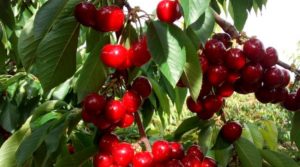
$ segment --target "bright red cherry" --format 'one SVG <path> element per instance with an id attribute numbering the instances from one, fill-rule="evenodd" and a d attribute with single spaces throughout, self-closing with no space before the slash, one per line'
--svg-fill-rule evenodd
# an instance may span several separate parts
<path id="1" fill-rule="evenodd" d="M 247 58 L 253 62 L 259 62 L 264 56 L 265 52 L 263 44 L 261 41 L 255 38 L 252 38 L 250 39 L 244 43 L 243 50 Z"/>
<path id="2" fill-rule="evenodd" d="M 209 64 L 208 60 L 204 54 L 203 52 L 199 57 L 200 62 L 203 74 L 204 72 L 205 74 L 208 70 Z"/>
<path id="3" fill-rule="evenodd" d="M 132 86 L 132 90 L 138 93 L 141 97 L 145 99 L 146 98 L 151 94 L 152 90 L 152 86 L 149 80 L 145 77 L 142 76 L 137 78 L 133 81 Z"/>
<path id="4" fill-rule="evenodd" d="M 77 4 L 75 7 L 74 15 L 78 22 L 79 22 L 83 25 L 90 27 L 94 27 L 96 23 L 96 17 L 95 19 L 96 11 L 97 11 L 95 6 L 91 3 L 87 2 L 84 2 Z"/>
<path id="5" fill-rule="evenodd" d="M 181 17 L 180 6 L 178 1 L 176 0 L 163 0 L 159 2 L 156 9 L 157 16 L 159 19 L 161 21 L 169 23 L 172 23 Z"/>
<path id="6" fill-rule="evenodd" d="M 160 162 L 168 160 L 170 158 L 171 150 L 168 142 L 164 140 L 158 140 L 154 142 L 152 146 L 152 152 L 154 161 L 156 161 Z"/>
<path id="7" fill-rule="evenodd" d="M 113 99 L 109 101 L 108 101 L 105 107 L 105 117 L 110 121 L 113 123 L 117 123 L 118 122 L 125 116 L 126 112 L 126 110 L 123 103 L 122 102 L 118 100 L 113 100 Z"/>
<path id="8" fill-rule="evenodd" d="M 242 127 L 238 122 L 232 121 L 233 122 L 228 122 L 224 125 L 222 126 L 221 130 L 221 134 L 224 140 L 228 141 L 228 142 L 232 143 L 238 139 L 239 139 L 242 133 Z"/>
<path id="9" fill-rule="evenodd" d="M 176 159 L 173 159 L 169 161 L 165 164 L 165 167 L 184 167 L 180 160 Z"/>
<path id="10" fill-rule="evenodd" d="M 266 70 L 263 76 L 263 81 L 265 86 L 271 89 L 273 88 L 277 88 L 281 86 L 282 84 L 283 86 L 284 76 L 283 71 L 277 67 L 276 66 L 272 66 L 272 67 Z"/>
<path id="11" fill-rule="evenodd" d="M 106 44 L 102 49 L 100 56 L 100 58 L 105 65 L 109 67 L 111 67 L 117 69 L 123 69 L 125 68 L 125 64 L 127 57 L 129 53 L 127 49 L 124 46 L 120 45 Z"/>
<path id="12" fill-rule="evenodd" d="M 131 58 L 132 64 L 139 67 L 145 64 L 151 59 L 151 55 L 148 49 L 147 42 L 147 40 L 146 35 L 139 40 L 139 41 L 135 43 L 131 46 L 130 51 L 132 52 L 132 56 Z"/>
<path id="13" fill-rule="evenodd" d="M 220 111 L 223 105 L 223 98 L 220 96 L 214 95 L 210 95 L 206 97 L 203 102 L 204 109 L 209 112 L 215 113 Z"/>
<path id="14" fill-rule="evenodd" d="M 122 101 L 127 112 L 128 113 L 133 113 L 137 111 L 141 104 L 142 100 L 140 96 L 141 95 L 139 95 L 134 91 L 129 90 L 127 91 L 126 91 L 122 98 Z"/>
<path id="15" fill-rule="evenodd" d="M 235 70 L 239 70 L 243 68 L 245 66 L 246 62 L 246 58 L 242 51 L 243 50 L 241 50 L 237 48 L 232 48 L 228 50 L 225 58 L 226 66 L 231 69 Z"/>
<path id="16" fill-rule="evenodd" d="M 171 150 L 170 154 L 170 158 L 178 159 L 182 159 L 184 156 L 184 150 L 182 144 L 178 142 L 169 142 L 169 146 Z"/>
<path id="17" fill-rule="evenodd" d="M 189 147 L 187 151 L 187 156 L 192 155 L 192 156 L 196 156 L 200 161 L 201 159 L 201 162 L 204 157 L 204 155 L 200 147 L 201 146 L 195 145 L 193 145 Z"/>
<path id="18" fill-rule="evenodd" d="M 222 42 L 215 39 L 212 39 L 206 42 L 204 52 L 206 56 L 210 63 L 217 65 L 222 64 L 224 63 L 224 59 L 226 54 L 226 49 L 223 43 Z"/>
<path id="19" fill-rule="evenodd" d="M 248 63 L 242 70 L 242 76 L 241 76 L 243 81 L 248 84 L 255 83 L 261 80 L 263 76 L 263 69 L 261 65 L 257 63 Z"/>
<path id="20" fill-rule="evenodd" d="M 196 113 L 200 113 L 203 109 L 203 105 L 201 101 L 199 100 L 197 100 L 197 102 L 194 101 L 191 96 L 189 96 L 186 101 L 188 109 L 192 112 Z"/>
<path id="21" fill-rule="evenodd" d="M 226 67 L 222 65 L 218 65 L 216 66 L 211 66 L 209 69 L 207 74 L 209 82 L 214 86 L 217 86 L 222 84 L 226 79 L 228 75 L 228 71 Z"/>
<path id="22" fill-rule="evenodd" d="M 112 150 L 112 155 L 115 162 L 119 165 L 125 166 L 130 165 L 128 164 L 132 162 L 134 155 L 134 150 L 131 145 L 131 144 L 124 142 L 123 142 L 115 145 Z"/>
<path id="23" fill-rule="evenodd" d="M 100 95 L 96 93 L 92 93 L 88 95 L 87 95 L 84 100 L 83 103 L 83 107 L 86 112 L 93 115 L 97 115 L 100 114 L 103 109 L 104 109 L 106 101 L 104 96 Z"/>
<path id="24" fill-rule="evenodd" d="M 118 126 L 122 128 L 126 128 L 132 125 L 134 121 L 134 115 L 131 113 L 126 113 L 124 117 L 118 122 Z"/>
<path id="25" fill-rule="evenodd" d="M 202 162 L 202 163 L 201 167 L 217 167 L 217 164 L 215 160 L 209 157 L 205 157 Z"/>
<path id="26" fill-rule="evenodd" d="M 232 84 L 225 83 L 223 84 L 219 87 L 217 89 L 217 93 L 219 96 L 226 97 L 230 97 L 234 92 L 234 88 Z"/>
<path id="27" fill-rule="evenodd" d="M 201 167 L 201 163 L 202 164 L 200 159 L 197 157 L 192 155 L 188 155 L 184 157 L 181 161 L 184 167 Z"/>
<path id="28" fill-rule="evenodd" d="M 106 7 L 102 7 L 97 11 L 96 16 L 96 29 L 103 32 L 116 31 L 120 30 L 121 29 L 123 25 L 125 20 L 125 16 L 121 8 L 120 8 L 116 6 L 104 6 Z"/>
<path id="29" fill-rule="evenodd" d="M 103 152 L 111 152 L 113 147 L 114 147 L 119 143 L 119 139 L 115 134 L 111 133 L 107 133 L 103 135 L 100 140 L 98 146 L 99 144 L 99 150 Z"/>
<path id="30" fill-rule="evenodd" d="M 133 161 L 133 167 L 152 167 L 153 165 L 153 157 L 151 153 L 149 152 L 138 152 L 140 153 L 136 153 L 134 156 Z"/>
<path id="31" fill-rule="evenodd" d="M 113 159 L 111 154 L 105 152 L 101 152 L 99 153 L 94 156 L 94 160 L 93 161 L 94 167 L 111 167 L 112 164 L 113 166 Z"/>
<path id="32" fill-rule="evenodd" d="M 295 93 L 292 93 L 288 94 L 288 95 L 283 103 L 282 102 L 283 107 L 287 109 L 288 110 L 292 111 L 296 111 L 300 110 L 300 104 L 297 98 L 296 99 L 297 93 L 293 92 Z"/>
<path id="33" fill-rule="evenodd" d="M 268 47 L 266 50 L 266 55 L 265 53 L 260 63 L 264 68 L 268 68 L 277 64 L 278 60 L 278 54 L 275 48 L 271 47 Z"/>

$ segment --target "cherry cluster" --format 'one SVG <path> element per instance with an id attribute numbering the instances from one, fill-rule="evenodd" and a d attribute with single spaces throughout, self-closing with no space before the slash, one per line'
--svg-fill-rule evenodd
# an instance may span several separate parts
<path id="1" fill-rule="evenodd" d="M 94 157 L 94 167 L 126 167 L 130 166 L 135 167 L 217 167 L 215 160 L 209 157 L 205 157 L 199 146 L 195 145 L 190 146 L 185 153 L 182 144 L 177 142 L 170 142 L 163 140 L 158 140 L 153 143 L 151 152 L 147 151 L 140 151 L 129 143 L 120 141 L 118 137 L 112 133 L 106 133 L 100 138 L 99 145 L 99 151 Z"/>
<path id="2" fill-rule="evenodd" d="M 97 93 L 92 93 L 86 96 L 83 102 L 82 119 L 86 122 L 93 123 L 99 130 L 104 131 L 110 131 L 114 130 L 117 126 L 123 128 L 129 127 L 133 124 L 134 120 L 134 115 L 138 110 L 142 102 L 142 99 L 146 98 L 151 94 L 152 88 L 151 84 L 147 78 L 141 76 L 136 78 L 131 85 L 130 89 L 126 90 L 121 99 L 117 99 L 113 96 L 108 97 L 105 95 L 101 95 Z"/>

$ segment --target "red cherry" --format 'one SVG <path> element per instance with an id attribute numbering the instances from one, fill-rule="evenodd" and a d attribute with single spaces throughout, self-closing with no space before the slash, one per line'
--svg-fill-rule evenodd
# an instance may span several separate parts
<path id="1" fill-rule="evenodd" d="M 112 123 L 109 121 L 105 119 L 103 115 L 99 115 L 101 116 L 95 117 L 93 118 L 93 122 L 96 127 L 101 130 L 105 130 L 112 126 Z"/>
<path id="2" fill-rule="evenodd" d="M 112 163 L 113 165 L 113 160 L 112 155 L 111 155 L 108 153 L 105 152 L 102 152 L 98 153 L 98 154 L 94 156 L 94 160 L 93 161 L 94 167 L 111 167 Z"/>
<path id="3" fill-rule="evenodd" d="M 207 120 L 213 117 L 215 113 L 212 111 L 203 110 L 202 112 L 198 113 L 197 114 L 198 117 L 203 120 Z"/>
<path id="4" fill-rule="evenodd" d="M 176 159 L 173 159 L 169 161 L 165 164 L 165 167 L 184 167 L 180 160 Z"/>
<path id="5" fill-rule="evenodd" d="M 283 82 L 281 86 L 281 87 L 285 87 L 289 85 L 290 81 L 290 75 L 288 71 L 284 69 L 281 69 L 284 77 L 283 78 Z"/>
<path id="6" fill-rule="evenodd" d="M 260 63 L 264 68 L 268 68 L 277 64 L 278 60 L 278 55 L 276 49 L 272 47 L 268 47 L 266 50 L 266 55 L 265 53 Z"/>
<path id="7" fill-rule="evenodd" d="M 266 70 L 263 76 L 263 81 L 265 86 L 271 89 L 273 88 L 277 88 L 281 86 L 282 84 L 283 86 L 284 76 L 283 71 L 275 66 L 272 66 L 272 67 Z"/>
<path id="8" fill-rule="evenodd" d="M 181 161 L 184 167 L 201 167 L 201 163 L 202 164 L 200 159 L 195 156 L 191 155 L 188 155 L 184 157 Z"/>
<path id="9" fill-rule="evenodd" d="M 211 66 L 208 71 L 208 79 L 210 83 L 214 86 L 216 86 L 220 85 L 226 80 L 228 73 L 228 71 L 226 67 L 222 65 L 218 65 L 216 66 Z"/>
<path id="10" fill-rule="evenodd" d="M 242 94 L 246 94 L 255 92 L 262 86 L 262 82 L 251 83 L 243 82 L 242 80 L 238 80 L 234 85 L 234 90 L 238 93 Z"/>
<path id="11" fill-rule="evenodd" d="M 239 139 L 242 133 L 242 127 L 238 122 L 232 121 L 233 122 L 228 122 L 224 125 L 222 126 L 221 130 L 221 134 L 224 140 L 228 141 L 228 142 L 232 143 L 238 139 Z"/>
<path id="12" fill-rule="evenodd" d="M 145 77 L 141 76 L 142 77 L 138 77 L 133 81 L 132 86 L 132 90 L 138 93 L 141 97 L 145 99 L 146 98 L 150 95 L 152 90 L 152 86 L 149 80 Z"/>
<path id="13" fill-rule="evenodd" d="M 184 150 L 182 144 L 178 142 L 169 142 L 169 146 L 171 150 L 170 154 L 170 158 L 178 159 L 182 159 L 184 156 Z"/>
<path id="14" fill-rule="evenodd" d="M 111 152 L 113 147 L 115 147 L 115 145 L 119 143 L 119 139 L 115 134 L 111 133 L 107 133 L 103 135 L 100 140 L 98 146 L 99 144 L 99 150 L 103 152 Z"/>
<path id="15" fill-rule="evenodd" d="M 197 145 L 193 145 L 189 147 L 187 151 L 187 156 L 194 156 L 198 158 L 198 159 L 202 161 L 202 160 L 204 157 L 204 155 L 200 147 L 200 146 Z"/>
<path id="16" fill-rule="evenodd" d="M 273 99 L 272 103 L 280 103 L 284 101 L 286 100 L 284 99 L 286 99 L 288 95 L 288 91 L 287 88 L 277 88 L 276 90 L 275 88 L 274 97 L 274 101 Z"/>
<path id="17" fill-rule="evenodd" d="M 132 125 L 134 121 L 134 117 L 132 113 L 128 114 L 127 112 L 124 117 L 119 121 L 121 122 L 118 122 L 118 126 L 122 128 L 126 128 Z"/>
<path id="18" fill-rule="evenodd" d="M 215 160 L 209 157 L 205 157 L 202 162 L 202 163 L 201 167 L 217 167 L 217 164 Z"/>
<path id="19" fill-rule="evenodd" d="M 121 8 L 120 8 L 116 6 L 104 6 L 106 7 L 102 7 L 97 11 L 96 16 L 96 29 L 103 32 L 116 31 L 120 30 L 121 29 L 123 25 L 125 20 L 125 16 Z"/>
<path id="20" fill-rule="evenodd" d="M 161 162 L 169 159 L 170 158 L 171 150 L 169 146 L 169 143 L 167 141 L 163 140 L 158 140 L 154 142 L 152 146 L 152 152 L 154 161 L 156 161 Z"/>
<path id="21" fill-rule="evenodd" d="M 157 16 L 159 19 L 161 21 L 169 23 L 172 23 L 181 17 L 180 6 L 178 1 L 176 0 L 163 0 L 158 3 L 156 11 L 157 15 Z"/>
<path id="22" fill-rule="evenodd" d="M 74 15 L 78 22 L 79 22 L 83 25 L 90 27 L 94 27 L 96 23 L 95 17 L 96 13 L 96 7 L 91 3 L 87 2 L 84 2 L 77 4 L 75 7 Z"/>
<path id="23" fill-rule="evenodd" d="M 232 84 L 233 84 L 238 80 L 239 80 L 241 76 L 240 73 L 236 72 L 229 72 L 228 77 L 227 75 L 226 82 Z"/>
<path id="24" fill-rule="evenodd" d="M 191 96 L 189 96 L 186 101 L 187 106 L 190 111 L 196 113 L 200 113 L 203 109 L 203 105 L 201 101 L 199 100 L 197 100 L 197 102 L 194 101 Z"/>
<path id="25" fill-rule="evenodd" d="M 215 39 L 212 39 L 206 42 L 204 52 L 206 56 L 210 63 L 217 65 L 222 64 L 223 64 L 226 53 L 226 49 L 222 42 L 219 41 Z"/>
<path id="26" fill-rule="evenodd" d="M 261 80 L 263 75 L 263 69 L 261 65 L 257 63 L 248 63 L 242 70 L 242 76 L 241 76 L 244 82 L 248 84 L 255 83 Z"/>
<path id="27" fill-rule="evenodd" d="M 212 86 L 209 81 L 208 82 L 206 78 L 204 78 L 202 82 L 202 85 L 200 93 L 198 98 L 200 98 L 200 99 L 208 95 L 212 92 Z"/>
<path id="28" fill-rule="evenodd" d="M 253 62 L 258 62 L 263 58 L 265 53 L 264 48 L 264 47 L 261 41 L 255 38 L 252 38 L 250 39 L 244 43 L 243 50 L 247 58 Z"/>
<path id="29" fill-rule="evenodd" d="M 89 114 L 88 112 L 83 109 L 81 113 L 81 116 L 84 122 L 90 122 L 88 123 L 92 122 L 93 118 L 93 115 Z"/>
<path id="30" fill-rule="evenodd" d="M 296 95 L 296 98 L 299 102 L 300 100 L 300 88 L 298 88 Z"/>
<path id="31" fill-rule="evenodd" d="M 234 89 L 233 85 L 226 83 L 223 84 L 219 87 L 217 89 L 217 94 L 220 96 L 225 97 L 229 97 L 234 93 Z"/>
<path id="32" fill-rule="evenodd" d="M 227 67 L 235 70 L 239 70 L 243 68 L 245 66 L 246 62 L 246 58 L 242 51 L 243 50 L 241 50 L 237 48 L 232 48 L 228 50 L 225 58 L 226 65 Z"/>
<path id="33" fill-rule="evenodd" d="M 210 95 L 206 97 L 203 102 L 204 109 L 208 112 L 210 112 L 215 113 L 220 111 L 223 105 L 223 98 L 220 96 L 214 95 Z"/>
<path id="34" fill-rule="evenodd" d="M 100 95 L 96 93 L 92 93 L 85 97 L 85 98 L 83 102 L 83 107 L 86 112 L 92 115 L 96 115 L 100 114 L 103 109 L 104 109 L 106 101 L 104 96 Z"/>
<path id="35" fill-rule="evenodd" d="M 136 153 L 134 156 L 133 161 L 133 167 L 152 167 L 153 163 L 153 158 L 150 152 L 138 152 L 140 153 Z"/>
<path id="36" fill-rule="evenodd" d="M 132 52 L 132 56 L 131 58 L 132 64 L 139 67 L 145 64 L 151 59 L 151 55 L 148 49 L 147 44 L 147 40 L 146 35 L 139 40 L 139 41 L 135 43 L 131 46 L 130 51 Z"/>
<path id="37" fill-rule="evenodd" d="M 199 57 L 200 62 L 203 74 L 204 72 L 205 74 L 208 70 L 209 66 L 208 60 L 204 54 L 203 52 Z"/>
<path id="38" fill-rule="evenodd" d="M 130 143 L 123 142 L 115 145 L 112 150 L 112 155 L 115 162 L 119 165 L 125 166 L 129 165 L 129 164 L 132 160 L 134 155 L 134 151 Z"/>
<path id="39" fill-rule="evenodd" d="M 282 104 L 284 108 L 291 111 L 295 111 L 300 110 L 300 104 L 297 98 L 296 99 L 297 94 L 295 92 L 293 93 L 288 94 L 288 95 L 285 100 Z"/>
<path id="40" fill-rule="evenodd" d="M 126 60 L 129 53 L 127 49 L 121 45 L 116 45 L 108 44 L 103 47 L 100 55 L 100 59 L 101 59 L 103 63 L 109 67 L 115 68 L 118 69 L 124 69 Z"/>
<path id="41" fill-rule="evenodd" d="M 213 35 L 212 38 L 218 40 L 222 42 L 226 48 L 230 48 L 232 46 L 231 37 L 229 34 L 225 33 L 217 33 Z"/>
<path id="42" fill-rule="evenodd" d="M 113 99 L 109 101 L 108 101 L 105 107 L 105 117 L 110 121 L 113 123 L 117 123 L 118 122 L 125 116 L 126 112 L 124 105 L 121 101 L 117 100 L 113 100 Z"/>
<path id="43" fill-rule="evenodd" d="M 269 89 L 265 87 L 262 87 L 258 89 L 255 93 L 255 95 L 256 99 L 262 103 L 269 103 L 273 101 L 275 97 L 275 89 Z"/>
<path id="44" fill-rule="evenodd" d="M 69 153 L 72 154 L 76 153 L 75 152 L 75 149 L 73 145 L 70 143 L 68 145 L 67 143 L 67 148 Z"/>
<path id="45" fill-rule="evenodd" d="M 176 86 L 179 87 L 183 88 L 187 87 L 182 78 L 182 76 L 177 83 Z"/>
<path id="46" fill-rule="evenodd" d="M 128 113 L 133 113 L 137 111 L 141 104 L 142 100 L 140 96 L 141 95 L 139 95 L 134 91 L 129 90 L 127 91 L 126 91 L 122 98 L 122 101 L 127 112 Z"/>

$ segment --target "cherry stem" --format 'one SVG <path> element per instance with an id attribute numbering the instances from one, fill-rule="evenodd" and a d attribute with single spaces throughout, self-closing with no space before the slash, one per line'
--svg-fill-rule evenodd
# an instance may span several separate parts
<path id="1" fill-rule="evenodd" d="M 218 13 L 214 12 L 214 17 L 217 24 L 222 28 L 224 32 L 228 33 L 232 38 L 237 39 L 240 37 L 240 33 L 238 31 L 235 26 L 230 23 L 222 18 Z M 277 64 L 278 65 L 294 73 L 298 76 L 300 76 L 300 70 L 295 67 L 292 66 L 286 63 L 279 60 Z"/>
<path id="2" fill-rule="evenodd" d="M 143 142 L 145 146 L 147 151 L 151 152 L 151 146 L 146 134 L 144 127 L 141 120 L 140 116 L 138 112 L 136 112 L 135 115 L 135 121 L 138 127 L 139 132 L 140 136 L 140 140 L 137 142 L 139 143 Z"/>

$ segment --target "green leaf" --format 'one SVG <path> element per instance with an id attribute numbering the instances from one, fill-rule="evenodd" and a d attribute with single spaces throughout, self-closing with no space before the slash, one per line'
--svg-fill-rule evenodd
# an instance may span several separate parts
<path id="1" fill-rule="evenodd" d="M 292 121 L 292 125 L 291 134 L 290 133 L 291 137 L 291 141 L 294 141 L 298 148 L 300 149 L 300 135 L 299 131 L 300 127 L 300 113 L 298 112 L 299 113 L 295 113 L 295 114 Z"/>
<path id="2" fill-rule="evenodd" d="M 88 94 L 92 92 L 95 92 L 99 90 L 104 82 L 105 82 L 107 74 L 107 69 L 105 65 L 103 65 L 102 61 L 99 60 L 99 54 L 102 47 L 106 44 L 110 42 L 110 38 L 109 35 L 103 35 L 101 38 L 100 43 L 99 41 L 91 53 L 88 55 L 87 59 L 83 65 L 83 66 L 76 84 L 75 91 L 77 92 L 78 96 L 78 102 L 81 102 L 84 97 Z"/>
<path id="3" fill-rule="evenodd" d="M 181 6 L 183 10 L 184 19 L 186 27 L 187 26 L 188 26 L 196 21 L 205 11 L 209 6 L 210 2 L 210 0 L 183 0 L 181 1 L 180 2 Z"/>
<path id="4" fill-rule="evenodd" d="M 73 17 L 69 17 L 56 24 L 53 28 L 45 37 L 41 42 L 37 50 L 37 58 L 36 63 L 37 61 L 36 68 L 39 70 L 36 70 L 36 75 L 39 79 L 43 87 L 46 92 L 63 82 L 74 74 L 76 67 L 76 53 L 78 37 L 79 29 L 79 25 Z"/>
<path id="5" fill-rule="evenodd" d="M 185 105 L 185 101 L 187 94 L 187 89 L 183 88 L 181 88 L 177 87 L 176 89 L 175 87 L 175 103 L 176 109 L 178 113 L 178 115 L 181 115 L 183 109 L 184 103 Z"/>
<path id="6" fill-rule="evenodd" d="M 262 167 L 262 159 L 261 155 L 259 151 L 255 146 L 254 144 L 247 140 L 243 138 L 240 138 L 239 140 L 234 143 L 234 146 L 237 152 L 237 153 L 242 165 L 242 167 Z"/>
<path id="7" fill-rule="evenodd" d="M 13 11 L 11 6 L 11 2 L 7 0 L 0 0 L 0 8 L 1 6 L 0 15 L 0 20 L 12 30 L 14 30 L 15 26 L 15 19 Z"/>
<path id="8" fill-rule="evenodd" d="M 33 122 L 41 116 L 47 113 L 57 109 L 61 109 L 67 107 L 68 104 L 63 101 L 55 100 L 49 100 L 51 101 L 47 101 L 42 104 L 35 109 L 32 115 L 32 122 Z"/>
<path id="9" fill-rule="evenodd" d="M 214 156 L 215 160 L 218 162 L 218 167 L 227 167 L 227 166 L 229 163 L 232 157 L 233 151 L 233 147 L 231 146 L 223 149 L 217 149 L 213 150 L 214 154 Z"/>
<path id="10" fill-rule="evenodd" d="M 276 125 L 273 121 L 262 121 L 262 128 L 260 128 L 260 131 L 265 141 L 265 143 L 270 150 L 275 151 L 277 150 L 278 146 L 278 133 Z"/>
<path id="11" fill-rule="evenodd" d="M 248 15 L 247 11 L 248 5 L 248 0 L 242 0 L 244 1 L 236 0 L 230 0 L 229 7 L 229 12 L 234 21 L 234 24 L 236 28 L 240 31 L 242 30 L 246 22 Z"/>
<path id="12" fill-rule="evenodd" d="M 1 113 L 0 114 L 0 123 L 3 128 L 9 131 L 13 131 L 14 130 L 20 126 L 21 126 L 19 122 L 20 122 L 21 113 L 19 112 L 18 111 L 18 107 L 17 105 L 12 103 L 13 102 L 6 102 L 0 109 Z"/>
<path id="13" fill-rule="evenodd" d="M 183 71 L 186 60 L 186 54 L 187 49 L 184 43 L 185 41 L 183 39 L 185 35 L 182 30 L 174 25 L 160 22 L 155 20 L 148 25 L 147 34 L 147 40 L 149 49 L 151 53 L 153 59 L 158 65 L 160 70 L 174 88 L 180 78 Z"/>
<path id="14" fill-rule="evenodd" d="M 59 159 L 55 165 L 55 167 L 69 167 L 80 166 L 82 164 L 92 156 L 98 151 L 98 148 L 94 146 L 89 146 L 91 147 L 87 147 L 84 149 L 71 155 L 68 155 Z"/>
<path id="15" fill-rule="evenodd" d="M 243 134 L 244 132 L 244 131 L 248 131 L 251 138 L 251 139 L 257 148 L 262 149 L 264 145 L 264 139 L 258 128 L 255 124 L 249 123 L 247 124 L 245 124 L 244 127 Z"/>
<path id="16" fill-rule="evenodd" d="M 276 152 L 269 150 L 261 150 L 262 155 L 265 160 L 273 167 L 299 167 L 299 164 L 298 164 L 291 158 L 285 154 L 283 153 Z"/>
<path id="17" fill-rule="evenodd" d="M 202 43 L 203 45 L 213 32 L 215 23 L 214 17 L 211 9 L 209 8 L 207 8 L 205 12 L 206 13 L 203 13 L 199 19 L 188 27 L 186 31 L 187 33 L 187 34 L 193 43 L 195 47 L 197 47 Z"/>
<path id="18" fill-rule="evenodd" d="M 91 28 L 86 31 L 86 52 L 89 53 L 93 51 L 97 45 L 99 41 L 101 41 L 103 37 L 106 37 L 103 40 L 105 41 L 108 35 L 98 31 Z"/>
<path id="19" fill-rule="evenodd" d="M 18 149 L 16 153 L 16 160 L 18 165 L 21 166 L 29 159 L 42 143 L 46 137 L 48 129 L 48 128 L 52 125 L 50 121 L 49 123 L 43 125 L 39 128 L 35 130 L 23 140 Z"/>
<path id="20" fill-rule="evenodd" d="M 72 79 L 69 79 L 60 85 L 54 88 L 53 92 L 52 93 L 52 98 L 55 100 L 62 100 L 66 97 L 70 90 L 72 85 L 71 82 L 72 84 Z"/>
<path id="21" fill-rule="evenodd" d="M 200 132 L 198 136 L 199 144 L 203 150 L 201 151 L 206 152 L 207 152 L 208 149 L 210 149 L 214 141 L 213 142 L 214 132 L 215 129 L 211 126 L 210 126 L 206 128 L 203 128 Z"/>
<path id="22" fill-rule="evenodd" d="M 0 162 L 1 166 L 10 167 L 17 167 L 16 160 L 16 152 L 22 140 L 28 135 L 30 131 L 29 127 L 29 123 L 31 118 L 29 118 L 26 122 L 19 130 L 14 133 L 13 134 L 9 139 L 4 142 L 0 149 Z"/>
<path id="23" fill-rule="evenodd" d="M 150 101 L 149 100 L 145 100 L 142 107 L 141 106 L 142 110 L 139 112 L 141 113 L 143 122 L 142 121 L 144 128 L 148 128 L 147 127 L 150 123 L 152 119 L 154 112 L 154 108 Z"/>

